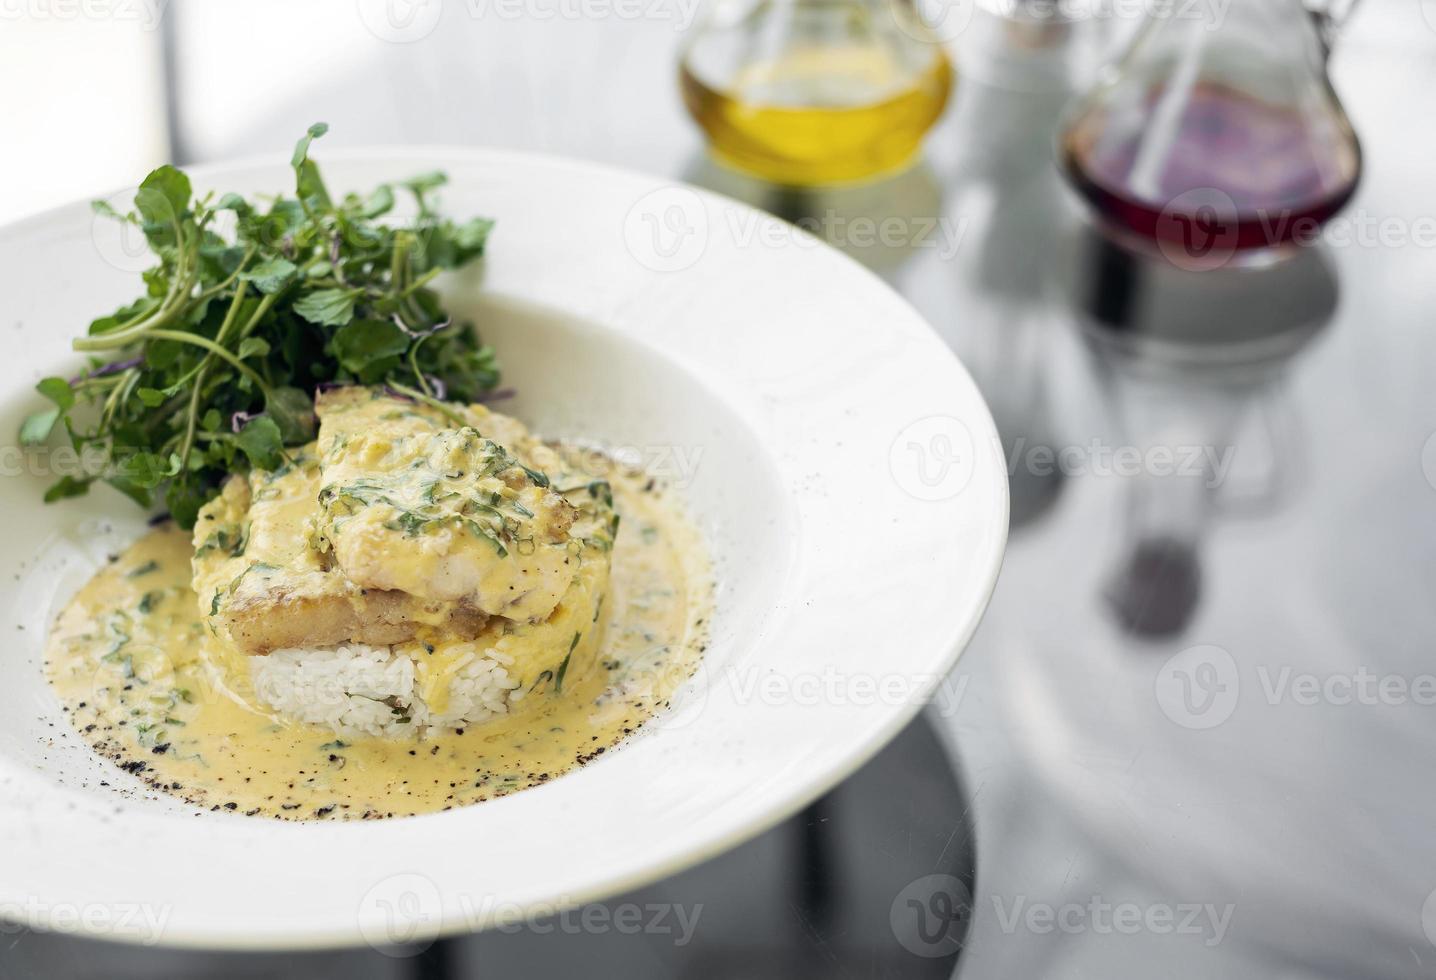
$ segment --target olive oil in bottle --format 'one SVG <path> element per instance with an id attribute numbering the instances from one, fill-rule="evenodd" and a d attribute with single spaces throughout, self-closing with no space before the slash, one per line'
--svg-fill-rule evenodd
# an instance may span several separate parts
<path id="1" fill-rule="evenodd" d="M 758 5 L 740 23 L 709 25 L 690 42 L 679 75 L 687 108 L 708 137 L 713 154 L 723 163 L 777 183 L 802 186 L 844 183 L 870 179 L 901 169 L 916 157 L 924 135 L 944 110 L 952 82 L 952 69 L 939 43 L 923 36 L 917 20 L 899 25 L 888 4 L 861 0 L 779 0 Z"/>

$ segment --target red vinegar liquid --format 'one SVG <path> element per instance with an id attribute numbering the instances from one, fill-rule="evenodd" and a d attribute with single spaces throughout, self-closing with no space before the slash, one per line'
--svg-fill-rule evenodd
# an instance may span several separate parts
<path id="1" fill-rule="evenodd" d="M 1113 132 L 1110 117 L 1099 109 L 1082 116 L 1063 139 L 1062 161 L 1069 178 L 1103 220 L 1120 231 L 1190 247 L 1194 238 L 1221 241 L 1225 247 L 1238 250 L 1280 248 L 1311 236 L 1346 204 L 1355 190 L 1360 167 L 1358 144 L 1344 121 L 1323 119 L 1315 130 L 1306 117 L 1292 109 L 1267 103 L 1221 84 L 1203 82 L 1193 88 L 1171 142 L 1155 172 L 1155 185 L 1139 191 L 1132 180 L 1146 131 Z M 1147 109 L 1158 96 L 1152 92 Z"/>

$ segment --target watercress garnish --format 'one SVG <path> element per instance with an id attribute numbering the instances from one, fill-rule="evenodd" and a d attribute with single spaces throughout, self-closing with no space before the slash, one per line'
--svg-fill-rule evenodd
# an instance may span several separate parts
<path id="1" fill-rule="evenodd" d="M 97 201 L 96 211 L 139 227 L 158 262 L 143 274 L 144 294 L 93 323 L 73 347 L 92 355 L 87 371 L 70 379 L 47 377 L 36 388 L 49 404 L 25 418 L 20 431 L 22 444 L 39 445 L 61 426 L 82 459 L 104 461 L 58 480 L 44 495 L 47 501 L 83 494 L 96 479 L 107 482 L 148 508 L 159 498 L 185 528 L 230 472 L 279 466 L 287 450 L 315 436 L 313 391 L 327 383 L 386 384 L 405 395 L 433 403 L 474 400 L 495 386 L 499 374 L 492 350 L 480 343 L 471 326 L 451 320 L 431 285 L 438 274 L 481 257 L 493 222 L 481 217 L 459 224 L 437 214 L 432 193 L 446 182 L 443 173 L 430 173 L 393 186 L 383 184 L 366 196 L 331 194 L 308 150 L 328 129 L 322 122 L 309 128 L 294 149 L 295 194 L 254 202 L 235 194 L 195 196 L 186 173 L 163 165 L 143 179 L 128 214 Z M 413 197 L 417 214 L 403 225 L 379 222 L 396 204 L 396 185 Z"/>

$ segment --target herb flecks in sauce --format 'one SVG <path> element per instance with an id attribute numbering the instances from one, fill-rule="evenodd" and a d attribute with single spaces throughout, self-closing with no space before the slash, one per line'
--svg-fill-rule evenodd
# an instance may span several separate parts
<path id="1" fill-rule="evenodd" d="M 190 540 L 185 533 L 166 525 L 142 539 L 90 581 L 61 616 L 47 648 L 47 670 L 75 727 L 95 749 L 147 785 L 208 810 L 287 820 L 380 818 L 436 811 L 489 799 L 539 784 L 599 755 L 642 726 L 692 674 L 705 641 L 699 628 L 711 596 L 698 535 L 644 479 L 618 474 L 604 490 L 631 522 L 654 532 L 619 536 L 612 554 L 612 578 L 602 612 L 570 642 L 570 650 L 601 628 L 598 668 L 581 677 L 561 662 L 520 712 L 486 724 L 415 740 L 337 738 L 330 730 L 279 721 L 228 689 L 234 678 L 199 653 L 209 641 L 189 579 Z M 163 596 L 142 613 L 139 605 L 150 593 Z"/>

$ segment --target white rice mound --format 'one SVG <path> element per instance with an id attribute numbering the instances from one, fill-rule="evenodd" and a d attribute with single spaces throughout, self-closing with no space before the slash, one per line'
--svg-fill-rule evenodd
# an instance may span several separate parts
<path id="1" fill-rule="evenodd" d="M 450 678 L 448 704 L 442 713 L 432 712 L 416 688 L 415 664 L 409 655 L 391 648 L 352 644 L 328 649 L 284 649 L 248 658 L 256 699 L 289 719 L 327 727 L 344 737 L 420 738 L 431 729 L 458 728 L 506 715 L 517 684 L 496 657 L 477 654 Z"/>

